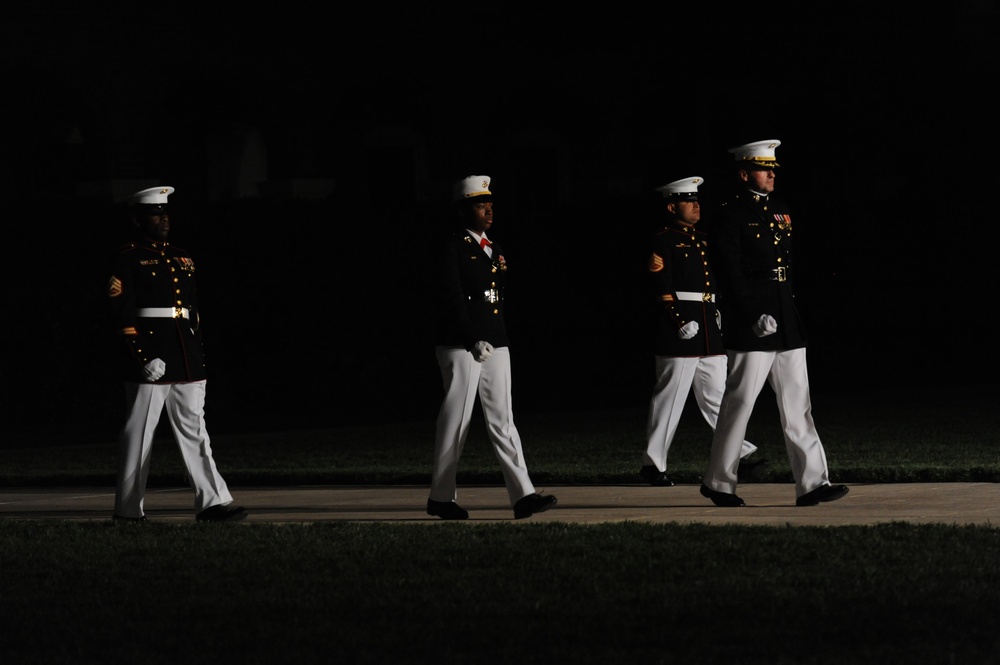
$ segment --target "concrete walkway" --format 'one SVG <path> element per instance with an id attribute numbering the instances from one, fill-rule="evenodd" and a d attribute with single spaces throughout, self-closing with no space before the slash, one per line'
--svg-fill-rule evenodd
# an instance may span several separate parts
<path id="1" fill-rule="evenodd" d="M 557 495 L 558 503 L 553 509 L 518 522 L 563 522 L 587 524 L 616 522 L 677 523 L 812 526 L 866 525 L 891 522 L 930 523 L 957 525 L 1000 525 L 1000 483 L 901 483 L 897 484 L 849 484 L 850 493 L 841 500 L 810 507 L 795 507 L 792 484 L 743 484 L 737 492 L 749 504 L 742 508 L 717 508 L 699 494 L 698 484 L 661 488 L 642 485 L 539 486 L 540 493 Z M 251 511 L 244 523 L 302 523 L 326 521 L 381 522 L 435 524 L 443 521 L 426 515 L 427 486 L 287 486 L 279 487 L 231 487 L 236 502 Z M 110 520 L 114 501 L 113 487 L 67 487 L 63 488 L 0 488 L 0 519 Z M 513 522 L 513 513 L 503 486 L 465 486 L 459 488 L 458 503 L 471 513 L 467 524 Z M 192 493 L 189 488 L 149 489 L 145 503 L 148 520 L 176 523 L 193 522 Z"/>

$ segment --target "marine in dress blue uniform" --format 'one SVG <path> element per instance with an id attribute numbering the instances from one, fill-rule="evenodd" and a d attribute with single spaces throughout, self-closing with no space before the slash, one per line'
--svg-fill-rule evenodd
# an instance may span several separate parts
<path id="1" fill-rule="evenodd" d="M 688 397 L 692 393 L 703 417 L 710 427 L 715 428 L 725 384 L 727 358 L 722 336 L 720 315 L 717 309 L 715 279 L 708 257 L 708 241 L 706 235 L 695 227 L 702 217 L 698 189 L 704 182 L 700 175 L 675 181 L 657 188 L 662 194 L 667 223 L 653 234 L 647 269 L 651 305 L 655 380 L 649 407 L 647 426 L 647 444 L 640 473 L 642 479 L 656 486 L 673 486 L 673 480 L 667 475 L 667 457 Z M 758 448 L 748 441 L 744 441 L 740 457 L 748 457 Z"/>
<path id="2" fill-rule="evenodd" d="M 145 520 L 144 499 L 154 434 L 161 415 L 165 411 L 194 492 L 194 507 L 197 520 L 224 521 L 244 519 L 248 511 L 232 505 L 232 496 L 214 461 L 204 416 L 207 376 L 200 334 L 195 261 L 187 250 L 171 245 L 167 240 L 170 228 L 168 198 L 174 187 L 156 187 L 136 192 L 128 201 L 140 238 L 122 248 L 114 258 L 107 293 L 113 332 L 118 342 L 118 360 L 125 389 L 127 416 L 120 434 L 114 517 L 120 520 Z"/>
<path id="3" fill-rule="evenodd" d="M 431 487 L 426 513 L 445 519 L 467 519 L 469 514 L 457 504 L 457 467 L 467 436 L 475 401 L 478 395 L 486 423 L 488 436 L 500 466 L 515 518 L 520 519 L 545 510 L 556 504 L 556 496 L 537 494 L 529 475 L 519 434 L 513 419 L 511 396 L 511 373 L 509 343 L 504 318 L 504 288 L 508 267 L 502 246 L 486 235 L 493 225 L 493 199 L 489 176 L 473 175 L 455 182 L 453 200 L 458 216 L 455 227 L 442 242 L 436 293 L 435 352 L 441 373 L 445 394 L 437 417 Z"/>
<path id="4" fill-rule="evenodd" d="M 722 205 L 719 216 L 713 220 L 711 260 L 719 280 L 724 338 L 728 354 L 728 377 L 712 445 L 709 465 L 700 492 L 718 506 L 740 507 L 746 504 L 736 493 L 740 446 L 757 398 L 766 381 L 776 394 L 786 449 L 796 487 L 796 505 L 803 506 L 839 499 L 848 493 L 847 486 L 830 484 L 826 455 L 812 417 L 806 357 L 806 333 L 794 301 L 793 281 L 795 268 L 792 244 L 793 227 L 790 209 L 773 195 L 777 167 L 775 151 L 781 141 L 766 140 L 733 147 L 738 184 L 737 191 Z"/>

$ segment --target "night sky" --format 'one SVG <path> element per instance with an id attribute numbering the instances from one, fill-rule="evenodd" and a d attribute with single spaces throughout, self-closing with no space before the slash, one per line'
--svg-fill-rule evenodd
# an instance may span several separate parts
<path id="1" fill-rule="evenodd" d="M 710 204 L 728 185 L 731 145 L 761 139 L 780 139 L 778 193 L 793 205 L 802 278 L 796 289 L 810 333 L 810 365 L 814 394 L 989 383 L 997 367 L 988 333 L 996 275 L 992 163 L 998 148 L 994 92 L 1000 68 L 1000 2 L 963 0 L 927 10 L 904 3 L 757 3 L 735 10 L 711 1 L 679 11 L 671 5 L 518 10 L 408 6 L 351 7 L 287 1 L 262 8 L 234 1 L 147 7 L 130 2 L 38 2 L 4 9 L 0 27 L 0 79 L 5 91 L 5 121 L 0 129 L 0 199 L 6 207 L 3 409 L 15 432 L 105 438 L 119 426 L 120 388 L 107 369 L 100 306 L 108 259 L 128 230 L 119 204 L 82 184 L 145 177 L 177 187 L 173 241 L 187 245 L 200 261 L 210 379 L 208 421 L 220 430 L 328 426 L 377 418 L 433 419 L 441 392 L 426 326 L 426 260 L 453 179 L 473 173 L 490 174 L 498 200 L 495 234 L 506 245 L 517 299 L 509 304 L 516 412 L 644 406 L 651 372 L 639 307 L 645 235 L 657 222 L 655 186 L 691 174 L 706 178 L 703 194 Z M 336 191 L 322 201 L 226 200 L 213 195 L 214 173 L 204 145 L 233 126 L 257 128 L 267 138 L 269 178 L 336 181 Z M 420 138 L 417 172 L 402 170 L 389 150 L 384 165 L 358 159 L 361 138 L 387 128 Z"/>

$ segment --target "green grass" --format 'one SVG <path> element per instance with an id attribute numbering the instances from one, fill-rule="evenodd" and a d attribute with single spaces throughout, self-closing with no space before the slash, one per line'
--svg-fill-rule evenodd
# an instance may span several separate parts
<path id="1" fill-rule="evenodd" d="M 1000 482 L 1000 412 L 997 390 L 943 388 L 935 391 L 841 394 L 814 398 L 813 414 L 826 450 L 834 482 Z M 267 431 L 211 434 L 216 461 L 231 486 L 288 484 L 429 484 L 434 422 L 430 421 L 296 431 Z M 645 410 L 639 408 L 598 412 L 531 414 L 516 418 L 533 481 L 537 484 L 635 483 L 645 445 Z M 0 485 L 114 485 L 116 444 L 46 446 L 40 463 L 39 447 L 26 440 L 0 450 Z M 669 473 L 682 484 L 700 482 L 709 454 L 711 431 L 690 404 L 669 454 Z M 760 482 L 792 482 L 773 395 L 765 391 L 758 402 L 747 434 L 771 464 Z M 476 414 L 459 470 L 461 484 L 502 483 L 499 469 L 487 440 L 481 418 Z M 154 448 L 150 485 L 186 485 L 183 467 L 169 433 L 164 429 Z"/>
<path id="2" fill-rule="evenodd" d="M 553 523 L 456 524 L 313 523 L 300 525 L 25 521 L 0 521 L 0 663 L 206 663 L 607 663 L 844 664 L 1000 662 L 996 609 L 1000 604 L 1000 529 L 990 526 L 887 524 L 865 527 L 767 527 L 629 523 L 588 525 Z M 1000 477 L 1000 420 L 996 391 L 944 389 L 933 392 L 814 396 L 814 412 L 835 482 L 999 481 Z M 303 431 L 220 433 L 213 438 L 217 461 L 231 485 L 428 483 L 433 422 Z M 646 416 L 642 409 L 596 413 L 527 414 L 518 423 L 535 484 L 637 482 Z M 28 443 L 0 448 L 0 483 L 8 485 L 114 485 L 115 445 L 35 447 Z M 710 435 L 694 411 L 686 415 L 670 455 L 670 471 L 682 482 L 698 482 L 707 460 Z M 773 402 L 762 397 L 748 433 L 771 463 L 767 482 L 791 482 Z M 461 462 L 461 483 L 501 482 L 495 461 L 477 420 Z M 183 470 L 172 442 L 165 437 L 155 447 L 151 485 L 184 486 Z"/>
<path id="3" fill-rule="evenodd" d="M 995 627 L 1000 573 L 1000 529 L 891 525 L 828 528 L 726 527 L 636 524 L 591 525 L 545 524 L 466 526 L 443 522 L 434 526 L 332 523 L 304 525 L 117 525 L 109 523 L 10 522 L 0 525 L 0 577 L 3 583 L 4 628 L 0 641 L 5 663 L 170 663 L 194 658 L 196 662 L 281 663 L 345 662 L 462 663 L 642 662 L 776 663 L 995 662 L 1000 653 Z"/>

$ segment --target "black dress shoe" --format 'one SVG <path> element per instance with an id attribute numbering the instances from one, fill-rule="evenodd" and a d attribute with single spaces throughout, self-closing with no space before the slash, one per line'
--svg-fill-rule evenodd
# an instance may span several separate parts
<path id="1" fill-rule="evenodd" d="M 765 474 L 768 464 L 767 460 L 763 459 L 752 461 L 741 459 L 739 465 L 737 473 L 738 479 L 741 482 L 758 480 Z"/>
<path id="2" fill-rule="evenodd" d="M 533 514 L 543 512 L 556 505 L 557 501 L 556 497 L 551 495 L 545 496 L 536 493 L 527 495 L 515 503 L 514 508 L 514 515 L 515 519 L 521 519 L 529 517 Z"/>
<path id="3" fill-rule="evenodd" d="M 427 507 L 427 515 L 436 516 L 446 520 L 464 520 L 469 518 L 469 512 L 459 506 L 453 501 L 447 502 L 443 502 L 428 500 Z"/>
<path id="4" fill-rule="evenodd" d="M 841 498 L 847 494 L 850 489 L 845 485 L 835 485 L 825 484 L 810 492 L 801 496 L 796 499 L 796 506 L 809 506 L 816 505 L 820 502 L 830 502 Z"/>
<path id="5" fill-rule="evenodd" d="M 703 496 L 710 499 L 716 506 L 723 507 L 742 507 L 746 505 L 744 501 L 734 493 L 733 494 L 716 491 L 702 484 L 700 492 Z"/>
<path id="6" fill-rule="evenodd" d="M 665 471 L 661 473 L 654 465 L 645 465 L 641 467 L 639 474 L 643 480 L 654 486 L 674 486 L 674 481 L 668 477 Z"/>
<path id="7" fill-rule="evenodd" d="M 236 521 L 242 520 L 247 516 L 248 512 L 244 507 L 218 504 L 199 512 L 196 516 L 196 521 L 211 521 L 215 522 Z"/>

